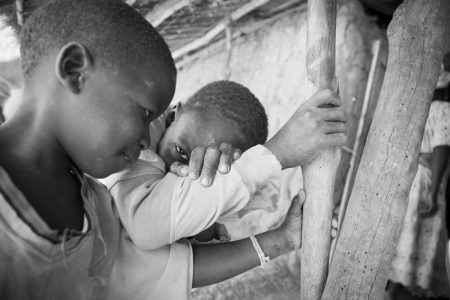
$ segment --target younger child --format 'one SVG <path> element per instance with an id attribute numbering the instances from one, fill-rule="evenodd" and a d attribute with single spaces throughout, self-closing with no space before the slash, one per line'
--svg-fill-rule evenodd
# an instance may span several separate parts
<path id="1" fill-rule="evenodd" d="M 184 242 L 175 243 L 183 238 L 194 235 L 211 226 L 216 227 L 214 222 L 221 221 L 237 213 L 244 214 L 246 210 L 262 208 L 272 211 L 276 209 L 280 194 L 279 188 L 280 174 L 274 176 L 257 190 L 253 191 L 243 183 L 232 189 L 222 177 L 233 178 L 237 183 L 240 179 L 239 174 L 219 175 L 214 184 L 207 190 L 198 184 L 190 189 L 183 189 L 187 181 L 165 172 L 167 166 L 177 161 L 187 163 L 193 149 L 215 143 L 227 143 L 235 145 L 245 151 L 251 147 L 264 143 L 267 137 L 267 117 L 263 107 L 256 97 L 245 87 L 231 81 L 217 81 L 209 84 L 197 91 L 183 106 L 179 104 L 165 115 L 152 122 L 151 133 L 159 131 L 160 140 L 152 139 L 151 149 L 143 152 L 137 163 L 119 174 L 113 175 L 106 180 L 114 199 L 122 222 L 132 241 L 143 250 L 148 250 L 155 255 L 155 260 L 164 266 L 161 270 L 151 294 L 151 299 L 161 299 L 165 297 L 172 299 L 185 299 L 192 285 L 199 286 L 214 283 L 236 275 L 256 265 L 247 263 L 247 267 L 234 270 L 223 266 L 231 266 L 240 257 L 251 256 L 258 257 L 257 252 L 252 247 L 242 248 L 237 253 L 235 244 L 230 243 L 218 245 L 194 245 Z M 180 277 L 180 270 L 192 270 L 193 276 L 188 274 L 186 283 L 175 288 L 171 282 Z M 296 178 L 292 187 L 283 196 L 291 201 L 300 189 L 300 178 Z M 228 249 L 228 254 L 219 260 L 216 256 L 222 249 Z M 189 192 L 193 189 L 204 190 L 203 194 L 195 193 L 190 197 Z M 181 243 L 188 246 L 185 251 L 175 250 Z M 300 231 L 294 243 L 300 244 Z M 270 257 L 281 255 L 283 250 L 275 253 Z M 292 169 L 289 175 L 293 175 L 299 169 Z M 176 268 L 172 269 L 173 261 L 177 261 Z M 124 268 L 119 272 L 124 273 Z"/>

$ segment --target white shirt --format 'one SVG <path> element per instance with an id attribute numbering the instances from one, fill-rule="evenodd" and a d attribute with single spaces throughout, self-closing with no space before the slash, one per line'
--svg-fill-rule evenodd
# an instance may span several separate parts
<path id="1" fill-rule="evenodd" d="M 217 174 L 212 186 L 207 188 L 203 187 L 198 180 L 193 181 L 186 177 L 179 177 L 171 173 L 165 174 L 155 163 L 157 154 L 152 162 L 140 160 L 129 169 L 109 177 L 105 181 L 114 199 L 121 221 L 135 244 L 142 249 L 156 249 L 184 238 L 198 233 L 209 227 L 221 218 L 231 217 L 248 205 L 256 206 L 251 201 L 256 192 L 269 184 L 275 191 L 279 190 L 279 183 L 281 175 L 281 166 L 273 154 L 263 146 L 258 145 L 243 153 L 240 159 L 233 163 L 229 174 Z M 273 202 L 276 197 L 272 197 L 268 202 Z"/>

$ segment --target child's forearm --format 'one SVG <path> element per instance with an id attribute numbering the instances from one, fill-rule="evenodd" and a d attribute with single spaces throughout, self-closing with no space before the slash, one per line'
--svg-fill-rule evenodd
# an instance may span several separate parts
<path id="1" fill-rule="evenodd" d="M 272 181 L 278 185 L 281 174 L 281 168 L 278 161 L 268 150 L 261 146 L 256 146 L 247 151 L 233 166 L 229 174 L 223 175 L 218 173 L 212 186 L 206 188 L 197 181 L 192 181 L 188 178 L 180 178 L 172 174 L 161 175 L 151 164 L 144 162 L 139 162 L 125 173 L 120 175 L 120 181 L 110 185 L 110 190 L 113 197 L 122 222 L 134 243 L 140 248 L 149 250 L 158 248 L 183 238 L 194 235 L 209 227 L 221 216 L 229 216 L 244 208 L 250 200 L 255 191 Z M 260 161 L 266 162 L 261 166 Z M 159 234 L 150 234 L 155 232 Z"/>
<path id="2" fill-rule="evenodd" d="M 193 249 L 193 287 L 199 287 L 220 282 L 240 274 L 261 264 L 256 251 L 250 239 L 248 238 L 242 240 L 231 242 L 216 244 L 198 244 L 192 245 Z M 273 230 L 257 235 L 256 238 L 266 256 L 268 256 L 272 259 L 287 252 L 294 250 L 292 245 L 281 231 Z"/>

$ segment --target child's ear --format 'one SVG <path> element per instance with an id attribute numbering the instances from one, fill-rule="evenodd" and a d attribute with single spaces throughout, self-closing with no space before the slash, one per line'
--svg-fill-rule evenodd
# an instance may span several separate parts
<path id="1" fill-rule="evenodd" d="M 176 104 L 178 105 L 173 106 L 170 110 L 170 111 L 166 120 L 166 128 L 170 126 L 179 116 L 182 110 L 182 104 L 180 103 Z"/>
<path id="2" fill-rule="evenodd" d="M 93 63 L 88 50 L 83 44 L 72 42 L 67 44 L 62 48 L 57 56 L 55 74 L 59 81 L 72 92 L 76 94 L 80 93 L 83 87 L 83 82 L 85 79 L 86 70 L 92 67 Z"/>

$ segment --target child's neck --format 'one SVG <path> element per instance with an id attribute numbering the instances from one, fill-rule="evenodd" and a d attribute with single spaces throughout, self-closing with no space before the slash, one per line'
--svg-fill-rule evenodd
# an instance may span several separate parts
<path id="1" fill-rule="evenodd" d="M 5 155 L 2 155 L 2 159 L 7 161 L 13 159 L 17 162 L 22 162 L 27 165 L 27 169 L 31 169 L 45 173 L 59 173 L 64 171 L 71 167 L 72 162 L 51 131 L 46 129 L 47 126 L 36 124 L 33 119 L 25 114 L 12 119 L 0 127 L 0 136 L 1 152 Z"/>
<path id="2" fill-rule="evenodd" d="M 0 127 L 0 166 L 6 170 L 14 183 L 22 192 L 27 200 L 50 228 L 61 231 L 67 228 L 82 229 L 83 205 L 80 192 L 80 181 L 70 172 L 72 162 L 52 132 L 50 124 L 46 123 L 42 118 L 38 118 L 25 109 L 18 113 Z"/>

